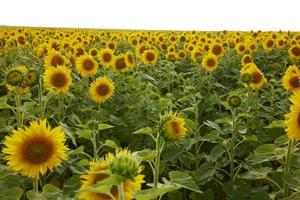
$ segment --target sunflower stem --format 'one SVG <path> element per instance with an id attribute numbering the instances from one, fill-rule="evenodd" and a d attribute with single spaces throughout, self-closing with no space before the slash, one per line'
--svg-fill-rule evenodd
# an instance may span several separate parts
<path id="1" fill-rule="evenodd" d="M 288 185 L 286 181 L 286 177 L 289 176 L 291 167 L 291 151 L 293 147 L 293 140 L 289 140 L 288 143 L 288 145 L 286 155 L 285 166 L 283 174 L 284 175 L 283 182 L 284 180 L 283 191 L 283 197 L 289 198 L 288 197 L 289 193 L 289 189 Z"/>
<path id="2" fill-rule="evenodd" d="M 64 116 L 64 100 L 62 95 L 61 93 L 58 97 L 58 102 L 59 114 L 58 118 L 59 116 L 59 120 L 63 122 L 64 118 L 63 114 Z"/>
<path id="3" fill-rule="evenodd" d="M 38 194 L 39 191 L 38 184 L 39 179 L 37 178 L 33 178 L 33 189 L 36 194 Z"/>
<path id="4" fill-rule="evenodd" d="M 97 141 L 96 132 L 94 131 L 93 130 L 92 137 L 93 150 L 94 154 L 93 152 L 94 156 L 93 154 L 94 157 L 93 158 L 95 163 L 97 160 Z"/>
<path id="5" fill-rule="evenodd" d="M 42 89 L 43 91 L 42 84 L 42 80 L 43 79 L 39 78 L 38 91 L 38 96 L 40 111 L 40 118 L 43 119 L 44 117 L 44 112 L 42 100 Z"/>
<path id="6" fill-rule="evenodd" d="M 156 153 L 155 162 L 154 179 L 154 188 L 157 188 L 158 184 L 159 175 L 160 163 L 161 146 L 161 140 L 160 133 L 158 132 L 156 140 Z"/>
<path id="7" fill-rule="evenodd" d="M 21 103 L 20 96 L 20 88 L 17 88 L 16 91 L 16 99 L 17 115 L 17 127 L 20 127 L 22 123 L 21 122 L 21 111 L 20 107 Z"/>
<path id="8" fill-rule="evenodd" d="M 230 145 L 230 173 L 231 181 L 234 183 L 235 178 L 234 167 L 235 148 L 236 138 L 236 111 L 235 107 L 232 111 L 232 135 Z"/>
<path id="9" fill-rule="evenodd" d="M 117 186 L 118 190 L 119 200 L 125 200 L 124 187 L 124 182 L 122 182 Z"/>

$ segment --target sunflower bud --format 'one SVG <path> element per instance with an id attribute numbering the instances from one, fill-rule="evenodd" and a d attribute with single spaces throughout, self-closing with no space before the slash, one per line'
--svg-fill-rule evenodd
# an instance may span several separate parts
<path id="1" fill-rule="evenodd" d="M 133 179 L 139 172 L 139 160 L 133 155 L 132 155 L 130 151 L 126 150 L 120 150 L 111 161 L 108 167 L 112 174 L 116 174 L 126 179 Z"/>
<path id="2" fill-rule="evenodd" d="M 241 78 L 241 81 L 244 83 L 248 83 L 246 84 L 250 83 L 251 79 L 252 80 L 251 74 L 243 74 Z"/>
<path id="3" fill-rule="evenodd" d="M 239 96 L 235 95 L 231 96 L 230 96 L 228 100 L 228 103 L 231 107 L 236 108 L 240 106 L 241 104 L 241 98 Z"/>
<path id="4" fill-rule="evenodd" d="M 23 79 L 23 75 L 21 71 L 17 70 L 10 70 L 6 75 L 6 82 L 11 85 L 13 86 L 20 85 L 22 83 Z"/>

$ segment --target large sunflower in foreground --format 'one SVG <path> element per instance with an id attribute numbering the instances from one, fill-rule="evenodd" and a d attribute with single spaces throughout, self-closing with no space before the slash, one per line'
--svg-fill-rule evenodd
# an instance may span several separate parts
<path id="1" fill-rule="evenodd" d="M 285 73 L 283 77 L 282 83 L 284 88 L 288 91 L 296 91 L 300 89 L 300 72 L 297 66 L 293 65 L 291 66 L 289 66 Z"/>
<path id="2" fill-rule="evenodd" d="M 293 96 L 290 99 L 293 104 L 290 108 L 290 112 L 289 113 L 285 115 L 285 124 L 286 128 L 285 130 L 289 139 L 294 139 L 299 140 L 300 138 L 300 94 L 299 92 L 295 92 Z"/>
<path id="3" fill-rule="evenodd" d="M 179 117 L 174 114 L 171 114 L 173 115 L 168 116 L 164 124 L 164 128 L 166 136 L 171 139 L 174 140 L 180 140 L 185 138 L 186 134 L 186 130 L 187 130 L 185 126 L 185 122 L 184 118 Z"/>
<path id="4" fill-rule="evenodd" d="M 30 177 L 37 178 L 41 175 L 44 175 L 48 169 L 51 170 L 55 167 L 59 165 L 62 161 L 67 159 L 67 148 L 64 144 L 66 140 L 65 135 L 62 130 L 60 126 L 55 128 L 51 129 L 50 125 L 48 125 L 46 120 L 38 122 L 38 121 L 31 122 L 29 127 L 21 128 L 16 129 L 18 130 L 13 130 L 12 135 L 5 137 L 4 143 L 5 147 L 2 151 L 5 155 L 4 159 L 8 161 L 7 165 L 15 171 L 20 172 L 24 175 Z"/>
<path id="5" fill-rule="evenodd" d="M 289 54 L 289 58 L 292 60 L 299 60 L 300 58 L 300 45 L 294 45 L 288 50 Z"/>
<path id="6" fill-rule="evenodd" d="M 113 96 L 115 87 L 113 81 L 109 80 L 108 78 L 104 76 L 105 77 L 100 77 L 98 78 L 90 85 L 89 92 L 93 100 L 98 103 L 102 103 L 106 101 L 112 96 Z"/>
<path id="7" fill-rule="evenodd" d="M 111 169 L 110 165 L 113 163 L 118 164 L 118 158 L 125 159 L 128 155 L 127 150 L 120 151 L 115 157 L 111 154 L 108 155 L 106 160 L 99 162 L 90 164 L 90 170 L 87 171 L 87 173 L 81 176 L 82 182 L 83 183 L 80 189 L 82 191 L 79 196 L 79 200 L 112 200 L 113 198 L 118 199 L 118 193 L 117 186 L 112 186 L 110 191 L 110 195 L 93 192 L 85 191 L 84 190 L 89 188 L 95 184 L 99 182 L 104 180 L 110 176 L 106 171 Z M 134 198 L 135 193 L 141 190 L 141 186 L 144 181 L 144 175 L 140 174 L 139 175 L 140 169 L 138 167 L 137 172 L 133 178 L 128 178 L 124 177 L 124 192 L 126 200 L 130 200 Z M 120 162 L 119 165 L 120 167 L 124 167 L 123 159 L 121 164 Z M 122 170 L 127 171 L 128 168 L 125 168 Z"/>
<path id="8" fill-rule="evenodd" d="M 98 69 L 98 65 L 97 63 L 91 55 L 86 54 L 81 56 L 76 60 L 76 68 L 79 74 L 83 77 L 88 77 L 96 74 Z"/>
<path id="9" fill-rule="evenodd" d="M 202 67 L 206 70 L 210 72 L 216 70 L 218 67 L 218 59 L 216 55 L 210 53 L 210 54 L 205 55 L 202 61 Z"/>
<path id="10" fill-rule="evenodd" d="M 63 93 L 68 91 L 70 86 L 72 82 L 72 79 L 70 73 L 70 69 L 64 66 L 58 66 L 55 68 L 56 67 L 51 67 L 47 69 L 46 70 L 43 78 L 44 82 L 46 88 L 50 90 L 54 90 L 54 91 L 59 93 Z"/>

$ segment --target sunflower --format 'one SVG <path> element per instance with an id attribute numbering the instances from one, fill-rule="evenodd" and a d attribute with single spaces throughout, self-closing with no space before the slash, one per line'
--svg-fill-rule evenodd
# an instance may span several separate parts
<path id="1" fill-rule="evenodd" d="M 210 53 L 211 53 L 217 56 L 218 57 L 223 55 L 224 51 L 223 47 L 220 43 L 214 42 L 216 43 L 211 44 L 210 49 L 209 47 Z"/>
<path id="2" fill-rule="evenodd" d="M 65 57 L 59 52 L 57 51 L 51 50 L 45 58 L 45 65 L 46 69 L 50 67 L 57 67 L 59 65 L 61 66 L 66 65 L 67 61 Z"/>
<path id="3" fill-rule="evenodd" d="M 115 88 L 114 84 L 115 83 L 107 78 L 107 77 L 103 76 L 105 77 L 100 77 L 98 78 L 90 85 L 89 92 L 93 100 L 98 103 L 102 103 L 106 101 L 112 96 L 113 96 Z"/>
<path id="4" fill-rule="evenodd" d="M 291 60 L 299 60 L 300 58 L 300 46 L 298 45 L 294 45 L 288 50 L 289 52 L 289 56 Z"/>
<path id="5" fill-rule="evenodd" d="M 191 58 L 193 62 L 201 62 L 201 61 L 203 54 L 202 50 L 198 48 L 194 48 L 192 52 L 191 53 Z"/>
<path id="6" fill-rule="evenodd" d="M 6 82 L 11 85 L 13 86 L 20 85 L 22 83 L 23 79 L 23 74 L 20 70 L 16 69 L 11 69 L 11 70 L 7 72 L 6 77 Z"/>
<path id="7" fill-rule="evenodd" d="M 152 49 L 147 49 L 149 50 L 145 50 L 142 54 L 142 58 L 141 58 L 143 63 L 146 64 L 154 64 L 156 63 L 158 58 L 157 51 Z"/>
<path id="8" fill-rule="evenodd" d="M 256 90 L 261 88 L 266 82 L 267 84 L 267 79 L 265 78 L 263 73 L 255 66 L 256 67 L 251 67 L 247 69 L 243 69 L 245 70 L 243 72 L 242 75 L 247 74 L 249 74 L 251 77 L 251 81 L 249 83 L 251 88 L 256 89 Z M 248 63 L 248 65 L 246 67 L 250 65 Z"/>
<path id="9" fill-rule="evenodd" d="M 271 51 L 273 47 L 274 45 L 275 47 L 275 42 L 272 38 L 268 38 L 264 40 L 262 44 L 263 44 L 263 48 L 269 51 Z"/>
<path id="10" fill-rule="evenodd" d="M 98 55 L 98 49 L 96 48 L 92 48 L 89 50 L 89 54 L 94 57 L 97 57 Z"/>
<path id="11" fill-rule="evenodd" d="M 218 67 L 218 60 L 217 56 L 214 56 L 216 55 L 210 53 L 210 54 L 205 55 L 202 61 L 202 67 L 206 70 L 210 72 L 216 70 Z"/>
<path id="12" fill-rule="evenodd" d="M 243 55 L 242 59 L 241 63 L 242 61 L 242 66 L 247 65 L 247 64 L 252 62 L 251 56 L 248 54 L 244 54 L 246 55 Z"/>
<path id="13" fill-rule="evenodd" d="M 184 118 L 179 117 L 174 114 L 168 116 L 164 123 L 164 127 L 165 133 L 167 137 L 168 138 L 174 140 L 180 140 L 184 138 L 185 138 L 186 134 L 185 122 Z"/>
<path id="14" fill-rule="evenodd" d="M 126 63 L 129 67 L 130 68 L 136 67 L 135 66 L 135 62 L 133 54 L 131 51 L 127 51 L 129 52 L 126 52 L 125 56 L 126 60 L 125 58 Z"/>
<path id="15" fill-rule="evenodd" d="M 105 159 L 104 161 L 96 163 L 91 163 L 90 166 L 90 170 L 87 171 L 87 173 L 81 176 L 82 182 L 83 183 L 80 189 L 80 190 L 84 190 L 90 187 L 99 182 L 104 180 L 110 176 L 105 171 L 109 168 L 108 163 Z M 125 179 L 124 184 L 124 188 L 125 198 L 126 200 L 130 200 L 134 198 L 135 193 L 141 190 L 141 186 L 144 181 L 144 175 L 138 174 L 132 179 Z M 113 198 L 106 194 L 104 194 L 93 192 L 84 192 L 84 191 L 80 193 L 79 198 L 81 200 L 112 200 Z M 116 199 L 118 199 L 118 193 L 117 186 L 112 186 L 110 192 L 112 196 Z"/>
<path id="16" fill-rule="evenodd" d="M 67 146 L 64 145 L 66 139 L 61 127 L 60 126 L 55 128 L 51 129 L 50 125 L 48 125 L 46 120 L 38 122 L 38 121 L 31 122 L 29 127 L 21 128 L 12 131 L 12 135 L 5 137 L 4 145 L 6 145 L 2 151 L 7 156 L 3 157 L 8 161 L 7 165 L 15 171 L 20 172 L 24 175 L 29 177 L 38 178 L 40 174 L 43 175 L 47 172 L 48 168 L 50 170 L 59 165 L 62 161 L 67 159 Z"/>
<path id="17" fill-rule="evenodd" d="M 58 66 L 55 68 L 53 67 L 46 69 L 43 79 L 44 81 L 45 87 L 50 90 L 54 90 L 54 91 L 59 93 L 63 93 L 68 91 L 72 81 L 70 73 L 70 69 L 64 66 Z"/>
<path id="18" fill-rule="evenodd" d="M 114 58 L 112 67 L 115 72 L 123 72 L 123 73 L 128 71 L 129 70 L 129 66 L 127 64 L 125 55 L 117 55 L 119 56 L 115 56 Z"/>
<path id="19" fill-rule="evenodd" d="M 291 66 L 289 66 L 285 73 L 283 77 L 282 83 L 284 88 L 288 91 L 296 91 L 300 89 L 300 72 L 297 66 L 293 65 Z"/>
<path id="20" fill-rule="evenodd" d="M 185 59 L 187 55 L 185 51 L 185 50 L 182 49 L 178 51 L 177 55 L 178 59 L 183 60 Z"/>
<path id="21" fill-rule="evenodd" d="M 299 92 L 295 92 L 293 96 L 289 100 L 293 103 L 291 107 L 290 106 L 290 111 L 289 113 L 285 115 L 285 124 L 286 128 L 285 130 L 289 139 L 294 139 L 299 140 L 300 138 L 300 94 Z"/>
<path id="22" fill-rule="evenodd" d="M 97 63 L 91 55 L 86 54 L 81 56 L 76 60 L 76 68 L 79 74 L 83 77 L 88 77 L 96 74 L 98 69 L 98 65 Z"/>
<path id="23" fill-rule="evenodd" d="M 24 78 L 25 80 L 25 84 L 28 86 L 32 86 L 36 83 L 37 83 L 39 76 L 38 72 L 36 70 L 32 69 L 28 71 Z"/>
<path id="24" fill-rule="evenodd" d="M 101 49 L 99 53 L 99 57 L 101 65 L 105 67 L 109 67 L 113 64 L 112 63 L 114 56 L 114 51 L 108 48 L 104 49 Z"/>

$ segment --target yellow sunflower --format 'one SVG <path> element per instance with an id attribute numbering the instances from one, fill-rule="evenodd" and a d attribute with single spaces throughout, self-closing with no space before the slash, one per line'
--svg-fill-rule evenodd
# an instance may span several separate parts
<path id="1" fill-rule="evenodd" d="M 98 52 L 99 53 L 97 48 L 93 47 L 95 48 L 91 48 L 89 51 L 89 54 L 94 57 L 98 56 Z"/>
<path id="2" fill-rule="evenodd" d="M 291 60 L 299 60 L 300 58 L 300 46 L 298 45 L 294 45 L 288 50 L 289 52 L 289 56 Z"/>
<path id="3" fill-rule="evenodd" d="M 265 39 L 262 44 L 263 44 L 263 48 L 269 51 L 271 51 L 273 47 L 274 45 L 275 47 L 275 42 L 271 37 L 266 39 Z"/>
<path id="4" fill-rule="evenodd" d="M 282 83 L 284 88 L 288 91 L 296 91 L 300 89 L 300 72 L 297 66 L 293 65 L 291 66 L 289 66 L 285 73 L 283 77 Z"/>
<path id="5" fill-rule="evenodd" d="M 93 100 L 98 103 L 102 103 L 106 101 L 112 96 L 113 96 L 115 88 L 114 84 L 115 83 L 107 78 L 107 77 L 103 76 L 105 77 L 100 77 L 98 78 L 90 85 L 89 92 Z"/>
<path id="6" fill-rule="evenodd" d="M 217 56 L 218 57 L 223 55 L 224 54 L 224 50 L 222 45 L 219 43 L 216 42 L 212 43 L 209 49 L 210 53 L 211 53 Z"/>
<path id="7" fill-rule="evenodd" d="M 289 113 L 285 115 L 285 124 L 286 128 L 285 130 L 289 139 L 294 139 L 299 140 L 300 138 L 300 94 L 299 92 L 295 92 L 293 96 L 289 100 L 293 103 L 291 107 L 290 106 L 290 111 Z"/>
<path id="8" fill-rule="evenodd" d="M 62 66 L 67 64 L 67 60 L 66 60 L 65 56 L 63 56 L 60 52 L 52 50 L 51 50 L 45 58 L 45 65 L 46 69 L 50 67 L 57 67 L 58 65 Z"/>
<path id="9" fill-rule="evenodd" d="M 158 58 L 157 51 L 152 49 L 147 49 L 149 50 L 145 50 L 142 54 L 142 57 L 141 58 L 143 63 L 146 64 L 154 64 L 156 63 Z"/>
<path id="10" fill-rule="evenodd" d="M 125 55 L 117 55 L 119 56 L 115 56 L 114 58 L 112 67 L 115 72 L 122 72 L 124 73 L 128 71 L 129 70 L 129 66 L 127 64 Z"/>
<path id="11" fill-rule="evenodd" d="M 126 52 L 125 57 L 126 58 L 125 60 L 126 64 L 130 67 L 128 68 L 131 68 L 135 67 L 135 62 L 133 54 L 131 51 L 127 51 L 129 52 Z"/>
<path id="12" fill-rule="evenodd" d="M 246 66 L 246 69 L 242 69 L 241 72 L 242 72 L 241 75 L 249 74 L 251 78 L 251 80 L 249 82 L 250 87 L 257 90 L 261 88 L 266 82 L 267 84 L 267 79 L 265 78 L 263 73 L 258 69 L 254 63 L 249 63 L 249 64 L 244 67 L 245 68 Z"/>
<path id="13" fill-rule="evenodd" d="M 104 49 L 101 49 L 99 53 L 99 57 L 101 65 L 105 67 L 110 67 L 112 64 L 114 57 L 114 51 L 108 48 Z"/>
<path id="14" fill-rule="evenodd" d="M 29 177 L 38 178 L 40 174 L 43 175 L 47 172 L 48 168 L 50 170 L 59 165 L 62 161 L 67 159 L 67 146 L 64 145 L 66 139 L 61 127 L 60 126 L 55 128 L 51 129 L 50 125 L 48 125 L 46 120 L 38 122 L 38 121 L 31 122 L 29 127 L 21 128 L 16 129 L 18 130 L 13 130 L 12 135 L 5 137 L 4 144 L 5 146 L 2 151 L 5 155 L 5 159 L 9 167 L 15 171 L 20 172 L 24 175 Z"/>
<path id="15" fill-rule="evenodd" d="M 218 59 L 216 55 L 210 53 L 210 54 L 205 55 L 202 61 L 202 67 L 206 70 L 210 72 L 216 70 L 218 67 Z"/>
<path id="16" fill-rule="evenodd" d="M 169 115 L 164 124 L 164 129 L 167 137 L 173 140 L 180 140 L 185 138 L 186 134 L 185 122 L 184 118 L 179 117 L 175 115 Z"/>
<path id="17" fill-rule="evenodd" d="M 248 54 L 244 54 L 246 55 L 243 55 L 241 62 L 242 62 L 242 66 L 247 65 L 247 64 L 252 62 L 251 56 Z"/>
<path id="18" fill-rule="evenodd" d="M 98 65 L 97 63 L 91 55 L 86 54 L 81 56 L 76 60 L 76 68 L 79 74 L 83 77 L 88 77 L 96 74 L 98 69 Z"/>
<path id="19" fill-rule="evenodd" d="M 58 66 L 56 67 L 57 68 L 53 67 L 46 69 L 45 73 L 43 77 L 44 83 L 46 88 L 50 90 L 52 90 L 59 93 L 63 93 L 68 91 L 70 86 L 72 82 L 72 79 L 70 73 L 70 69 L 64 66 Z"/>

